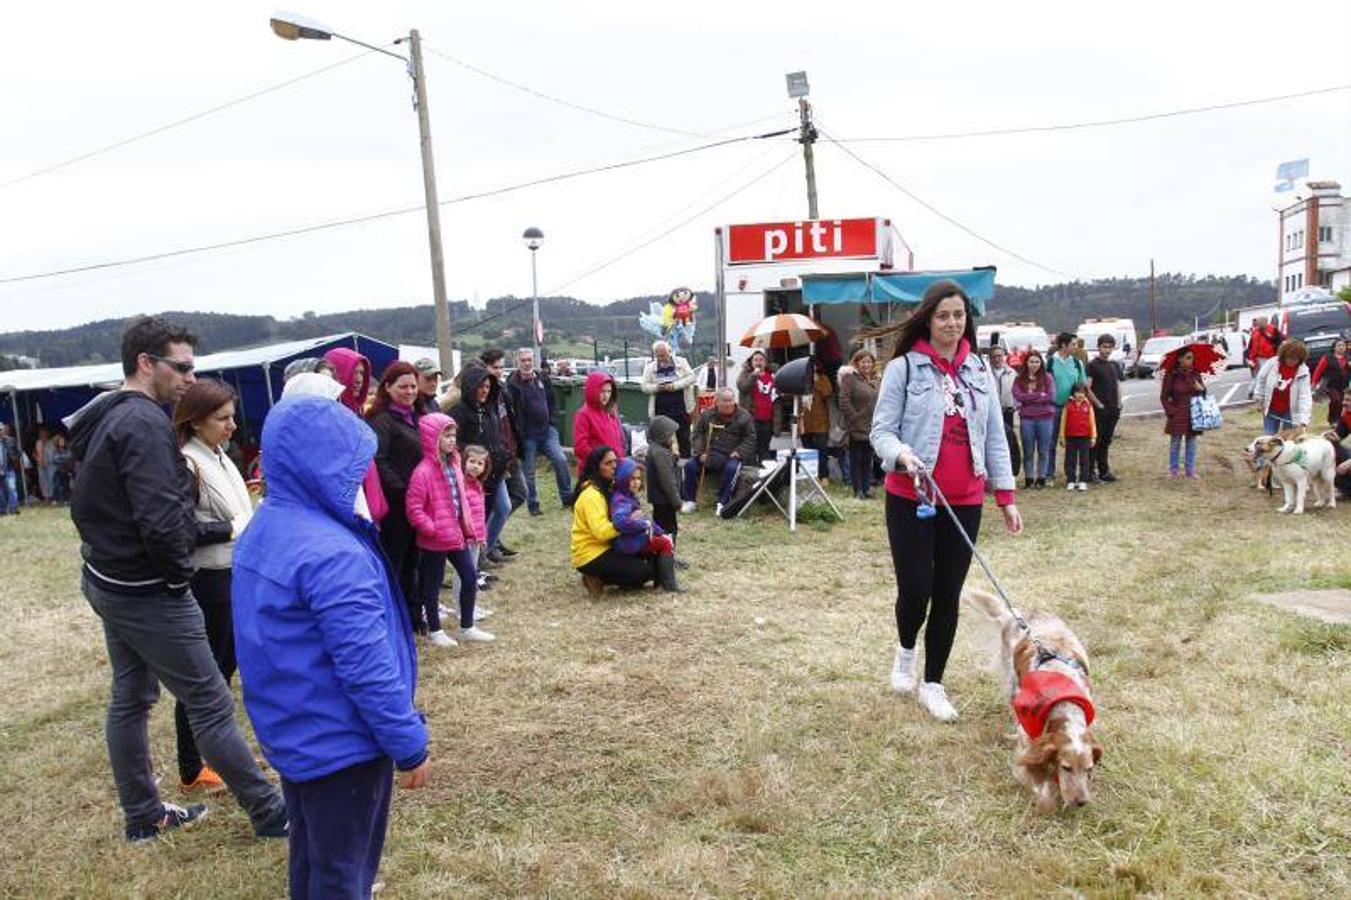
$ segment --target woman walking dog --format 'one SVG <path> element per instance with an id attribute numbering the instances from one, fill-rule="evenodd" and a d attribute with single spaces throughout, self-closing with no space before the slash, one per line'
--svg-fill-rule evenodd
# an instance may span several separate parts
<path id="1" fill-rule="evenodd" d="M 950 516 L 931 507 L 943 501 L 922 487 L 936 485 L 972 542 L 977 538 L 987 478 L 991 483 L 1009 534 L 1021 533 L 1022 520 L 1014 501 L 1014 483 L 996 383 L 974 349 L 977 345 L 968 296 L 956 282 L 945 280 L 930 285 L 914 312 L 902 323 L 872 332 L 870 337 L 895 337 L 895 350 L 881 380 L 870 438 L 886 472 L 886 523 L 898 585 L 896 616 L 899 638 L 890 679 L 894 691 L 908 693 L 916 690 L 917 637 L 926 619 L 924 680 L 918 689 L 918 702 L 938 721 L 952 721 L 957 715 L 941 682 L 956 632 L 960 594 L 972 557 L 972 550 Z"/>

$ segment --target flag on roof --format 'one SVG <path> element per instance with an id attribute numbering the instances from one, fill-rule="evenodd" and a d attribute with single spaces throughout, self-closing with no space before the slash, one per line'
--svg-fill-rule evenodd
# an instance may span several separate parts
<path id="1" fill-rule="evenodd" d="M 1275 192 L 1282 192 L 1294 189 L 1296 180 L 1308 178 L 1309 162 L 1308 158 L 1283 162 L 1277 167 L 1276 180 L 1274 188 Z"/>

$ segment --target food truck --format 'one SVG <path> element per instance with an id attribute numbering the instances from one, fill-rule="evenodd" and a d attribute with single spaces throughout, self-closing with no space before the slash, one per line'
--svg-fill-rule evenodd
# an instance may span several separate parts
<path id="1" fill-rule="evenodd" d="M 781 313 L 805 313 L 832 331 L 834 352 L 847 355 L 861 330 L 886 324 L 909 313 L 931 282 L 945 277 L 959 282 L 971 297 L 977 314 L 982 314 L 994 290 L 995 268 L 990 266 L 958 270 L 914 271 L 914 257 L 888 218 L 874 217 L 788 221 L 730 225 L 715 229 L 715 243 L 719 328 L 722 338 L 720 353 L 739 365 L 752 352 L 738 343 L 746 330 L 766 316 Z M 785 359 L 810 352 L 806 347 L 780 354 Z"/>

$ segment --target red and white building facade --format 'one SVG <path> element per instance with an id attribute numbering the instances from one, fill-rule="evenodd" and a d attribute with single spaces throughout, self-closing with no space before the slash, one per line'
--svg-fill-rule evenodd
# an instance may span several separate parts
<path id="1" fill-rule="evenodd" d="M 1279 241 L 1277 287 L 1282 298 L 1304 287 L 1323 286 L 1335 294 L 1341 287 L 1351 286 L 1351 198 L 1342 196 L 1340 183 L 1334 181 L 1307 181 L 1299 190 L 1300 195 L 1294 203 L 1279 211 Z"/>

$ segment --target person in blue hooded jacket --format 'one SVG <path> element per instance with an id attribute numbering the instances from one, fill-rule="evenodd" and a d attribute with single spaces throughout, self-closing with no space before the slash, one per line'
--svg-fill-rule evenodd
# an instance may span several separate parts
<path id="1" fill-rule="evenodd" d="M 235 546 L 233 596 L 235 637 L 245 705 L 264 755 L 281 776 L 290 827 L 289 881 L 291 897 L 370 897 L 386 830 L 394 767 L 405 789 L 423 786 L 428 772 L 428 732 L 414 704 L 416 660 L 407 610 L 379 543 L 375 525 L 354 513 L 357 491 L 376 451 L 376 438 L 370 428 L 344 407 L 313 395 L 283 399 L 268 415 L 262 434 L 262 456 L 268 496 Z"/>

